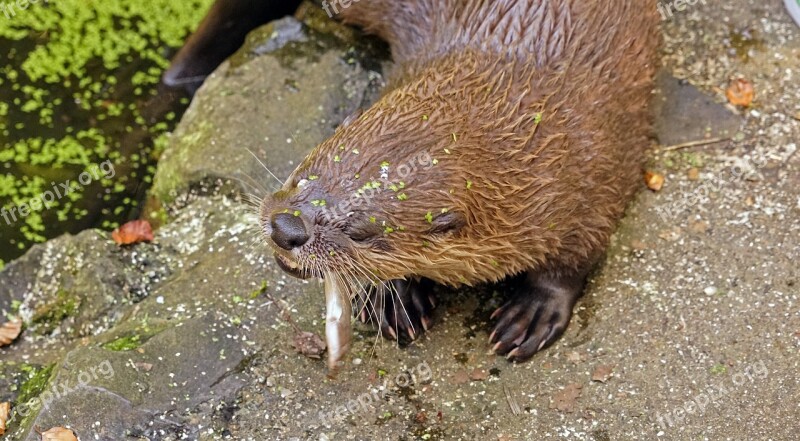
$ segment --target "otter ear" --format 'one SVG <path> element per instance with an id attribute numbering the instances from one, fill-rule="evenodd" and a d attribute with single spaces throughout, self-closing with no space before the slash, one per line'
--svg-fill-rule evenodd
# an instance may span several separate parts
<path id="1" fill-rule="evenodd" d="M 466 225 L 466 218 L 462 213 L 455 211 L 448 211 L 438 215 L 432 219 L 432 225 L 428 232 L 430 234 L 435 234 L 439 235 L 456 233 Z"/>
<path id="2" fill-rule="evenodd" d="M 347 116 L 340 126 L 341 128 L 345 128 L 349 126 L 356 120 L 361 117 L 361 116 L 364 112 L 364 108 L 359 108 L 357 111 Z"/>

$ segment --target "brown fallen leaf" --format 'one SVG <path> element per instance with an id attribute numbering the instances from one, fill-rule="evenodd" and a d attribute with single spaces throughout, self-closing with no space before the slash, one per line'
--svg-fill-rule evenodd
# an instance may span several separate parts
<path id="1" fill-rule="evenodd" d="M 483 381 L 487 379 L 488 377 L 488 371 L 484 369 L 476 368 L 470 373 L 470 379 L 473 381 Z"/>
<path id="2" fill-rule="evenodd" d="M 20 335 L 22 328 L 22 321 L 18 318 L 17 318 L 3 324 L 0 328 L 0 347 L 5 346 L 10 344 Z"/>
<path id="3" fill-rule="evenodd" d="M 709 224 L 707 222 L 703 221 L 695 221 L 690 223 L 689 228 L 692 233 L 699 234 L 703 234 L 707 232 L 709 228 Z"/>
<path id="4" fill-rule="evenodd" d="M 154 365 L 150 363 L 142 362 L 138 362 L 134 364 L 136 368 L 141 370 L 145 372 L 149 372 L 153 369 Z"/>
<path id="5" fill-rule="evenodd" d="M 465 371 L 467 370 L 460 369 L 462 370 L 457 371 L 451 378 L 450 382 L 455 385 L 459 385 L 467 383 L 470 379 L 469 374 Z"/>
<path id="6" fill-rule="evenodd" d="M 696 181 L 698 180 L 700 176 L 700 172 L 698 168 L 694 167 L 693 167 L 688 170 L 687 175 L 688 179 L 691 181 Z"/>
<path id="7" fill-rule="evenodd" d="M 665 180 L 664 176 L 655 172 L 647 171 L 644 178 L 646 184 L 649 189 L 657 192 L 661 190 L 664 184 Z"/>
<path id="8" fill-rule="evenodd" d="M 10 411 L 11 407 L 9 402 L 0 403 L 0 437 L 5 433 L 7 427 L 6 425 L 10 416 Z"/>
<path id="9" fill-rule="evenodd" d="M 581 363 L 581 354 L 576 351 L 572 351 L 566 354 L 566 359 L 574 364 L 578 365 L 577 364 Z"/>
<path id="10" fill-rule="evenodd" d="M 44 432 L 38 432 L 41 438 L 41 441 L 78 441 L 78 439 L 71 430 L 61 427 L 56 427 L 48 430 Z"/>
<path id="11" fill-rule="evenodd" d="M 554 395 L 550 407 L 552 409 L 556 409 L 563 412 L 570 413 L 574 412 L 576 410 L 577 400 L 580 397 L 583 385 L 576 383 L 570 383 L 565 388 Z"/>
<path id="12" fill-rule="evenodd" d="M 320 359 L 326 348 L 326 343 L 315 333 L 303 331 L 304 332 L 296 332 L 293 339 L 293 346 L 298 352 L 309 358 L 316 359 Z"/>
<path id="13" fill-rule="evenodd" d="M 673 228 L 661 231 L 659 234 L 659 238 L 668 241 L 676 241 L 680 239 L 682 234 L 682 230 L 678 227 L 673 227 Z"/>
<path id="14" fill-rule="evenodd" d="M 600 365 L 595 368 L 590 380 L 605 383 L 612 375 L 613 370 L 613 366 L 607 365 Z"/>
<path id="15" fill-rule="evenodd" d="M 145 220 L 136 220 L 127 223 L 112 232 L 112 239 L 119 245 L 128 245 L 143 242 L 150 242 L 154 240 L 152 228 L 149 222 Z"/>
<path id="16" fill-rule="evenodd" d="M 738 78 L 731 81 L 726 91 L 726 96 L 730 103 L 737 106 L 749 107 L 753 102 L 755 95 L 753 84 L 747 80 L 742 78 Z"/>

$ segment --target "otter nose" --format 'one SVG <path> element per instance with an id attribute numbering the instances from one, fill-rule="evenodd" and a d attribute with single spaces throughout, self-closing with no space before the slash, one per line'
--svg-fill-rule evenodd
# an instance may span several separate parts
<path id="1" fill-rule="evenodd" d="M 300 217 L 290 213 L 277 213 L 272 216 L 271 221 L 272 232 L 271 237 L 276 244 L 283 249 L 290 250 L 301 246 L 309 240 L 309 236 L 306 230 L 304 222 Z"/>

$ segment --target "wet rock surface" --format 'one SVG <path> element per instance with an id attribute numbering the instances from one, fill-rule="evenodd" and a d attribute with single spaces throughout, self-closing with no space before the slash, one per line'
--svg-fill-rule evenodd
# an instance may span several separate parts
<path id="1" fill-rule="evenodd" d="M 794 439 L 800 399 L 800 284 L 796 261 L 800 256 L 800 176 L 798 172 L 800 32 L 776 2 L 767 4 L 737 0 L 724 5 L 694 5 L 666 20 L 665 78 L 675 87 L 664 87 L 665 109 L 693 109 L 659 112 L 660 147 L 654 147 L 647 168 L 666 175 L 664 190 L 655 193 L 642 189 L 615 236 L 605 261 L 596 269 L 565 337 L 526 364 L 515 365 L 488 353 L 489 314 L 502 302 L 503 286 L 442 292 L 433 330 L 405 349 L 380 339 L 371 327 L 357 326 L 347 369 L 330 379 L 323 362 L 296 354 L 287 315 L 301 330 L 324 334 L 324 307 L 321 285 L 283 276 L 260 240 L 256 215 L 242 193 L 262 194 L 277 185 L 253 155 L 281 179 L 348 114 L 374 100 L 382 80 L 382 60 L 355 33 L 311 12 L 304 20 L 285 19 L 254 32 L 245 48 L 207 80 L 178 129 L 158 171 L 153 193 L 167 205 L 171 220 L 158 231 L 154 243 L 119 248 L 105 232 L 89 231 L 40 245 L 0 273 L 0 308 L 25 320 L 25 331 L 12 345 L 0 349 L 0 384 L 15 413 L 6 439 L 38 440 L 34 427 L 71 426 L 82 440 L 488 439 L 493 440 L 560 439 L 579 440 Z M 723 89 L 734 76 L 746 77 L 756 85 L 757 99 L 751 110 L 726 106 Z M 667 151 L 664 146 L 721 136 L 730 141 Z"/>

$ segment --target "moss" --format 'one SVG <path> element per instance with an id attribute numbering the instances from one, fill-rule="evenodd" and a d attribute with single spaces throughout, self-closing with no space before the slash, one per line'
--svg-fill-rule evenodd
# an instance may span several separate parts
<path id="1" fill-rule="evenodd" d="M 136 349 L 140 347 L 142 343 L 141 340 L 141 336 L 137 335 L 133 335 L 129 336 L 121 337 L 106 343 L 102 347 L 108 350 L 117 352 L 128 351 Z"/>
<path id="2" fill-rule="evenodd" d="M 64 290 L 59 290 L 56 295 L 54 300 L 36 309 L 31 320 L 32 324 L 36 325 L 36 331 L 40 334 L 49 334 L 57 328 L 65 318 L 72 316 L 78 309 L 80 305 L 80 299 L 74 297 Z"/>
<path id="3" fill-rule="evenodd" d="M 718 375 L 725 374 L 727 371 L 727 367 L 724 365 L 720 364 L 716 364 L 710 369 L 710 373 L 714 375 Z"/>
<path id="4" fill-rule="evenodd" d="M 20 371 L 27 377 L 19 386 L 16 403 L 26 403 L 38 396 L 44 391 L 48 384 L 55 366 L 54 364 L 42 367 L 38 367 L 26 364 L 24 364 L 20 367 Z"/>

